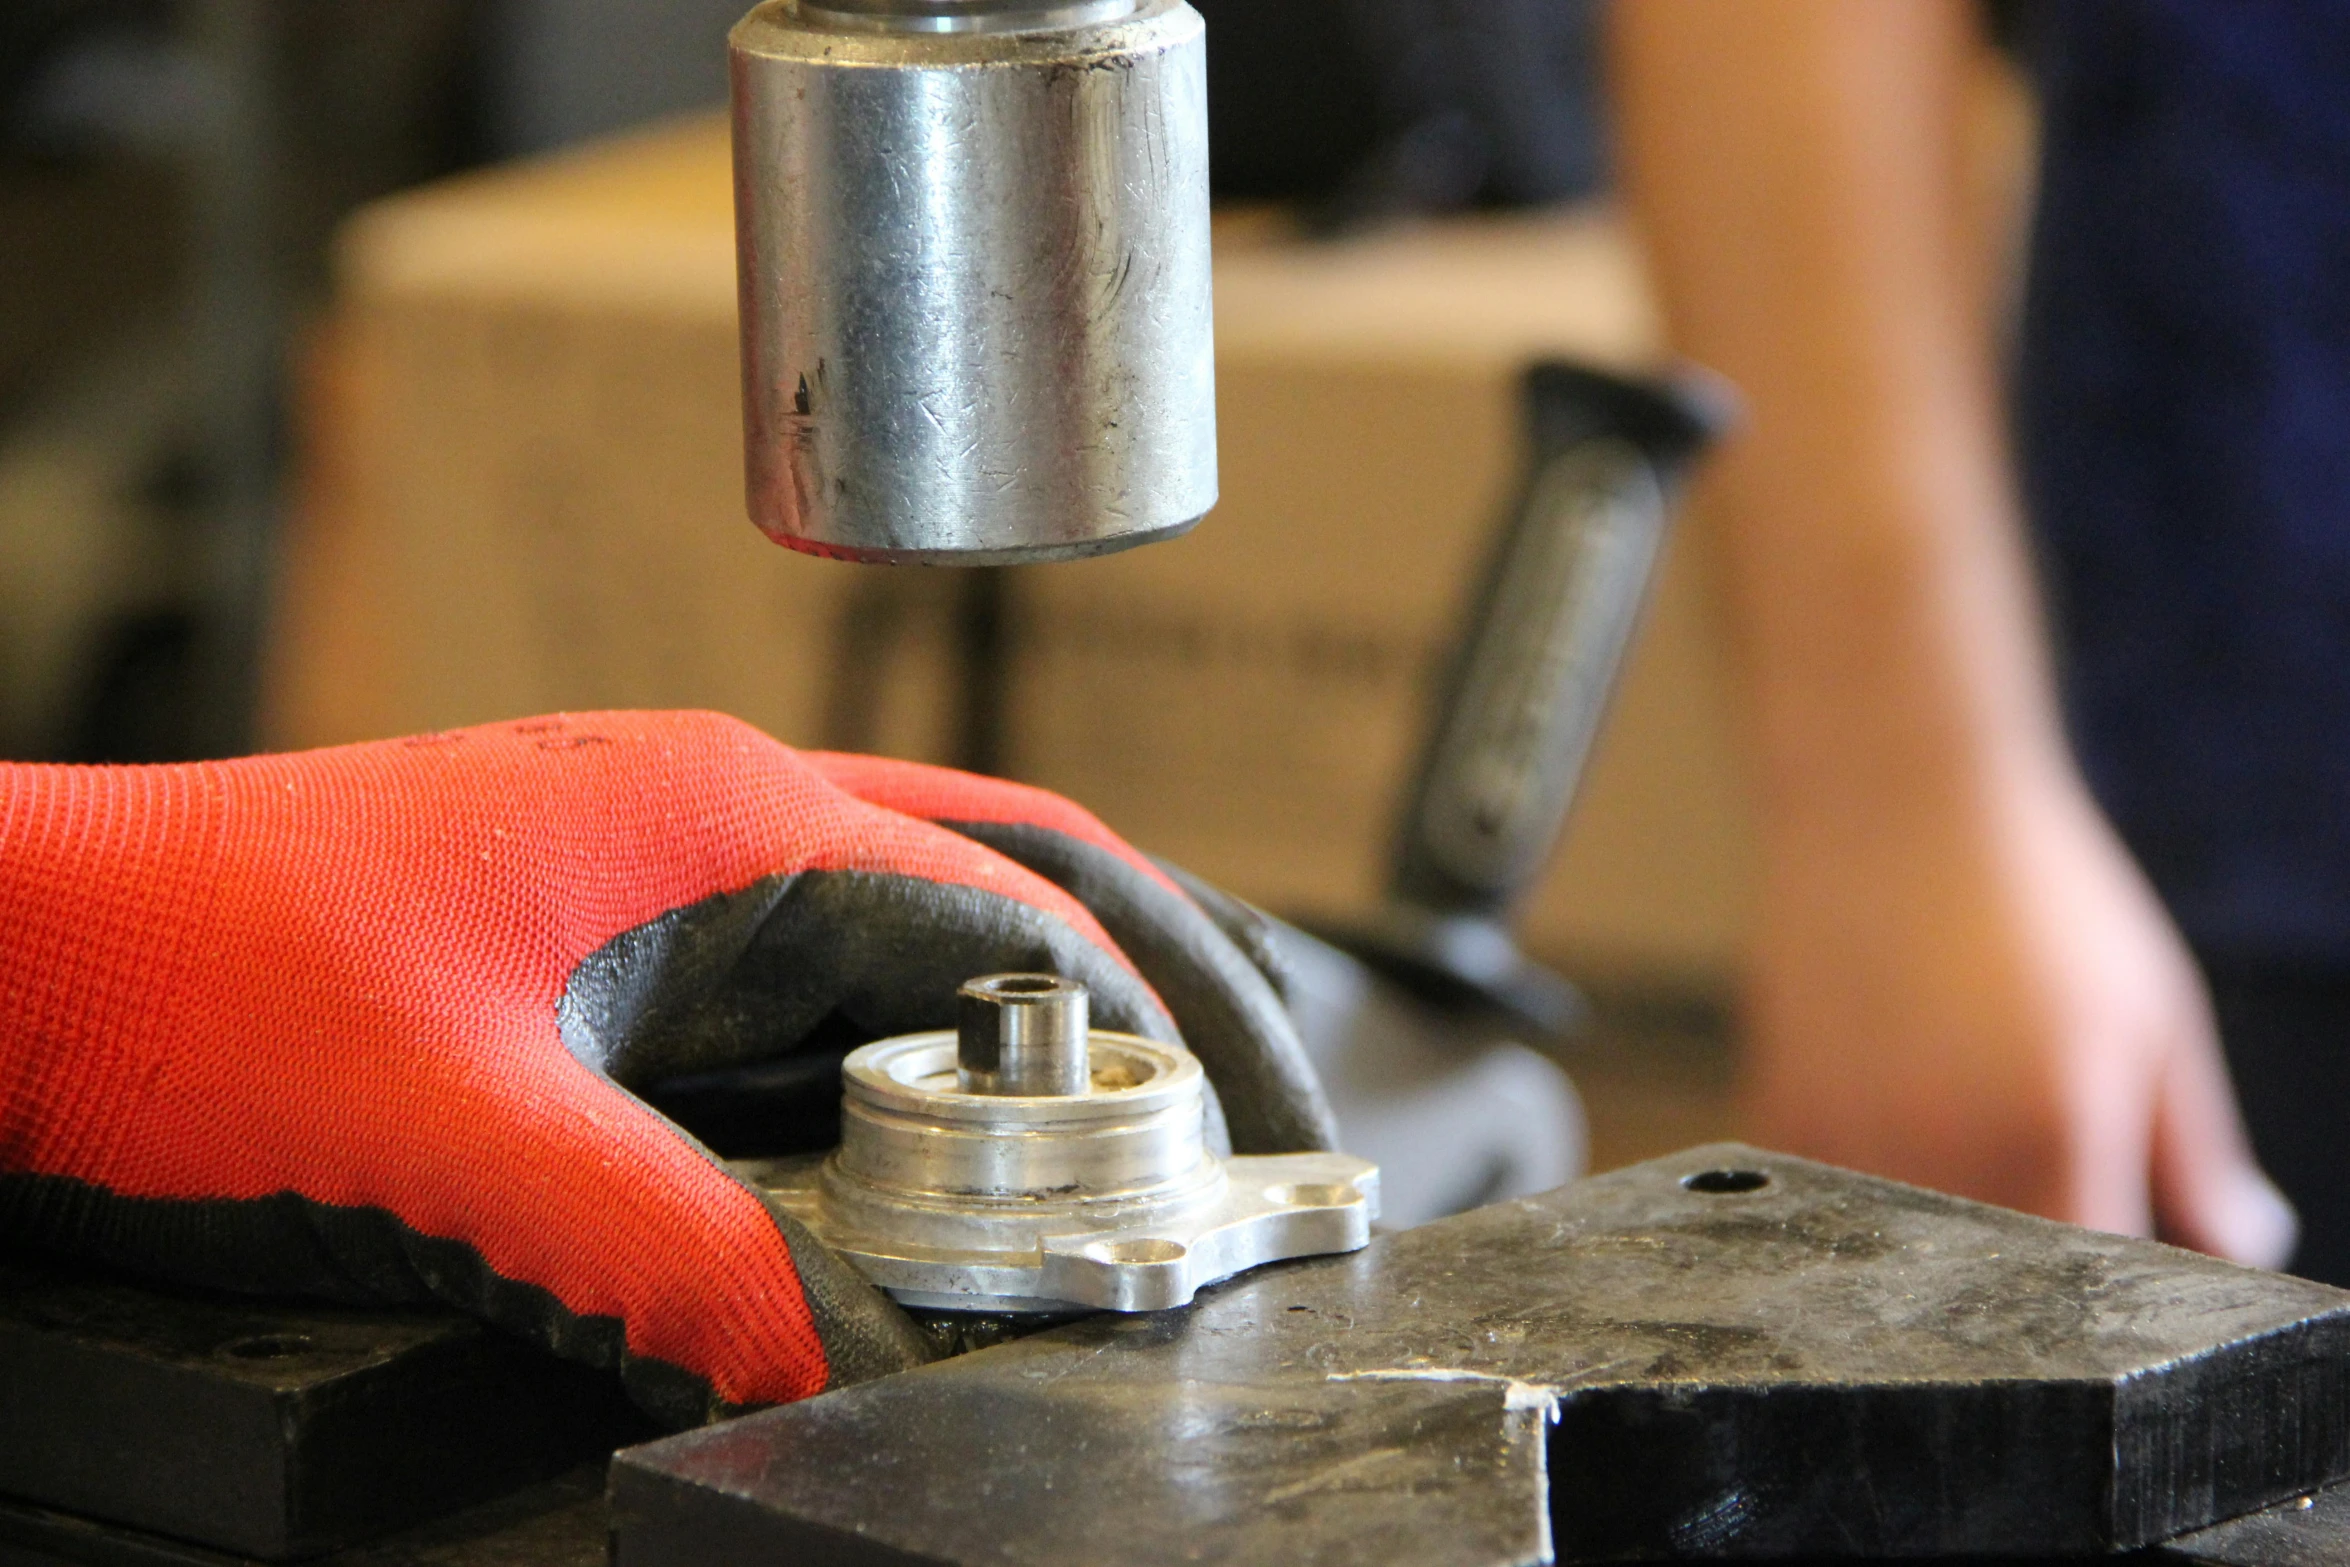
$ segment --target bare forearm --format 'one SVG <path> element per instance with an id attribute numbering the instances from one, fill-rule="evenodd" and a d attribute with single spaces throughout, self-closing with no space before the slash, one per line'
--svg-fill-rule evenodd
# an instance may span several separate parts
<path id="1" fill-rule="evenodd" d="M 2009 487 L 1989 347 L 1964 223 L 1960 165 L 1961 88 L 1973 44 L 1962 0 L 1619 0 L 1613 38 L 1630 186 L 1680 350 L 1725 372 L 1747 392 L 1750 420 L 1714 475 L 1726 530 L 1727 589 L 1751 683 L 1767 812 L 1780 818 L 1961 810 L 2012 772 L 2044 773 L 2063 764 L 2036 612 Z"/>

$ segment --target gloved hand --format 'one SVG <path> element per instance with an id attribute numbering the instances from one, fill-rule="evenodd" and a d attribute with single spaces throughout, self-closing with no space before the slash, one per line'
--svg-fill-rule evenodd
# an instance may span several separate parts
<path id="1" fill-rule="evenodd" d="M 985 971 L 1053 970 L 1089 984 L 1099 1025 L 1188 1042 L 1201 1054 L 1243 1151 L 1327 1146 L 1329 1117 L 1277 997 L 1261 973 L 1174 883 L 1081 810 L 1043 792 L 908 764 L 799 753 L 716 715 L 618 713 L 557 717 L 303 754 L 147 768 L 0 767 L 0 1244 L 37 1245 L 186 1283 L 369 1301 L 444 1300 L 623 1377 L 640 1404 L 675 1425 L 805 1395 L 922 1359 L 921 1336 L 887 1301 L 629 1089 L 783 1054 L 823 1024 L 874 1036 L 951 1024 L 956 986 Z"/>

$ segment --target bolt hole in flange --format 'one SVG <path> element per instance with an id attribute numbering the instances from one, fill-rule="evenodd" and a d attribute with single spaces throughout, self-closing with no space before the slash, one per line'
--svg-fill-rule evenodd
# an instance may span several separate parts
<path id="1" fill-rule="evenodd" d="M 1753 1193 L 1770 1185 L 1770 1178 L 1765 1172 L 1748 1169 L 1717 1169 L 1703 1171 L 1684 1177 L 1681 1183 L 1686 1189 L 1708 1195 L 1730 1195 Z"/>

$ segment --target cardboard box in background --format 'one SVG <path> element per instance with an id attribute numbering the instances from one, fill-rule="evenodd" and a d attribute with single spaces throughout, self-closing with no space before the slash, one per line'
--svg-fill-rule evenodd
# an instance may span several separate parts
<path id="1" fill-rule="evenodd" d="M 722 127 L 697 126 L 438 185 L 365 211 L 347 233 L 339 303 L 311 355 L 302 500 L 289 544 L 272 655 L 265 727 L 274 745 L 326 744 L 564 708 L 695 705 L 731 712 L 799 744 L 822 744 L 839 640 L 867 572 L 776 549 L 743 520 L 731 224 Z M 936 616 L 900 616 L 868 729 L 878 750 L 934 755 L 946 666 Z"/>
<path id="2" fill-rule="evenodd" d="M 724 128 L 698 123 L 399 197 L 364 214 L 348 237 L 341 304 L 315 359 L 305 506 L 289 555 L 273 661 L 272 741 L 314 745 L 568 707 L 693 704 L 729 710 L 799 745 L 843 742 L 937 761 L 952 756 L 958 724 L 954 573 L 848 567 L 779 551 L 743 520 L 730 199 Z M 1192 538 L 1100 561 L 1013 573 L 1008 770 L 1078 797 L 1135 840 L 1271 906 L 1343 913 L 1377 891 L 1393 809 L 1459 603 L 1517 475 L 1516 376 L 1540 354 L 1635 366 L 1653 358 L 1655 336 L 1630 244 L 1604 215 L 1472 220 L 1316 248 L 1256 225 L 1220 225 L 1217 289 L 1224 501 Z M 1738 942 L 1749 860 L 1705 577 L 1702 527 L 1680 539 L 1563 853 L 1529 914 L 1528 943 L 1577 967 L 1717 988 Z"/>
<path id="3" fill-rule="evenodd" d="M 1466 221 L 1327 248 L 1228 245 L 1218 254 L 1221 506 L 1188 540 L 1024 576 L 1011 762 L 1023 775 L 1093 804 L 1120 829 L 1275 908 L 1333 914 L 1363 907 L 1381 888 L 1390 832 L 1464 603 L 1518 485 L 1523 454 L 1517 381 L 1544 354 L 1632 369 L 1655 361 L 1655 333 L 1632 250 L 1612 222 L 1589 217 Z M 1627 976 L 1717 988 L 1736 955 L 1749 857 L 1700 525 L 1685 520 L 1562 854 L 1528 911 L 1523 934 L 1534 949 Z"/>

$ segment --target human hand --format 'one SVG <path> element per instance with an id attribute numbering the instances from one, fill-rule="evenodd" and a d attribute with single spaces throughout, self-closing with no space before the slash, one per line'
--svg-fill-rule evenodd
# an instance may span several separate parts
<path id="1" fill-rule="evenodd" d="M 2294 1245 L 2296 1218 L 2251 1156 L 2198 972 L 2152 892 L 2075 779 L 2025 781 L 1926 821 L 1886 821 L 1808 801 L 1767 826 L 1766 887 L 1750 977 L 1742 1100 L 1751 1135 L 1767 1145 L 2099 1229 L 2152 1235 L 2255 1266 L 2283 1266 Z"/>
<path id="2" fill-rule="evenodd" d="M 974 973 L 1044 969 L 1085 981 L 1100 1025 L 1193 1044 L 1222 1095 L 1237 1146 L 1252 1152 L 1326 1145 L 1329 1117 L 1279 1001 L 1261 974 L 1165 876 L 1080 810 L 1043 792 L 904 764 L 804 755 L 713 714 L 570 715 L 305 754 L 156 768 L 0 767 L 0 1241 L 49 1247 L 182 1282 L 363 1300 L 443 1299 L 575 1358 L 619 1369 L 638 1402 L 675 1425 L 808 1394 L 922 1359 L 920 1339 L 904 1316 L 630 1089 L 779 1055 L 828 1022 L 873 1035 L 952 1025 L 955 989 Z M 973 840 L 992 835 L 1034 871 Z"/>

